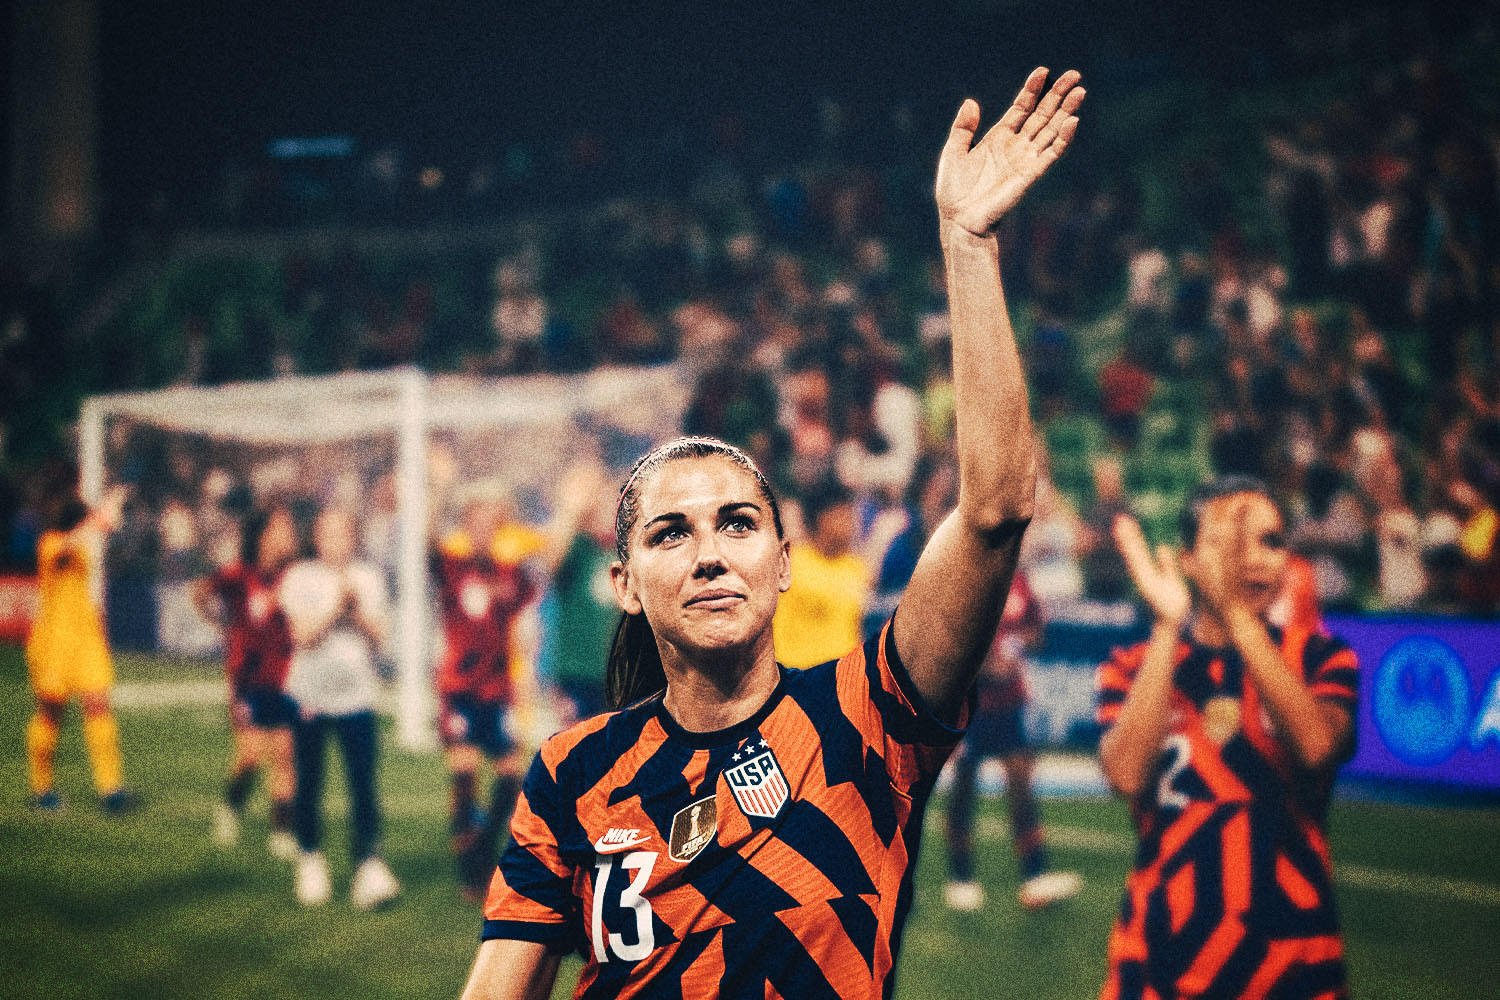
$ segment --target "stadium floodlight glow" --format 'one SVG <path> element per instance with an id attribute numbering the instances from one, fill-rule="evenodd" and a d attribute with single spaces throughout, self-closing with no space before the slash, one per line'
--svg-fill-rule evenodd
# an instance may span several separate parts
<path id="1" fill-rule="evenodd" d="M 204 443 L 222 461 L 239 461 L 246 482 L 252 465 L 275 465 L 266 456 L 343 454 L 349 466 L 391 477 L 395 487 L 395 541 L 391 552 L 395 594 L 395 623 L 391 653 L 397 672 L 395 713 L 399 738 L 407 748 L 435 746 L 429 664 L 433 631 L 428 622 L 428 440 L 435 433 L 468 441 L 468 472 L 476 477 L 498 475 L 548 505 L 565 466 L 588 450 L 609 458 L 626 451 L 627 459 L 678 432 L 692 386 L 691 374 L 677 365 L 605 368 L 574 376 L 531 375 L 489 379 L 464 376 L 429 376 L 415 368 L 314 377 L 302 376 L 210 387 L 190 386 L 91 397 L 83 403 L 78 427 L 80 483 L 85 500 L 97 500 L 129 460 L 112 431 L 118 425 L 143 427 Z M 102 570 L 94 583 L 103 592 Z"/>

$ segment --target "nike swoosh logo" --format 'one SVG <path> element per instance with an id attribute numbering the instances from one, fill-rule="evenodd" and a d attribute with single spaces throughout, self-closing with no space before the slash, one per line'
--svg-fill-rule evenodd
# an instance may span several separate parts
<path id="1" fill-rule="evenodd" d="M 646 843 L 651 839 L 646 836 L 639 836 L 624 842 L 607 842 L 607 838 L 601 838 L 593 843 L 596 853 L 603 854 L 618 853 Z"/>

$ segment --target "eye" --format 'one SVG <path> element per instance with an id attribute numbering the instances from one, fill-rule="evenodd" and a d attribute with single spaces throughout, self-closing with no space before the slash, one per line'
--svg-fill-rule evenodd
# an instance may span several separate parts
<path id="1" fill-rule="evenodd" d="M 649 538 L 649 543 L 653 545 L 660 545 L 678 540 L 686 536 L 686 530 L 681 525 L 666 525 L 653 532 Z"/>
<path id="2" fill-rule="evenodd" d="M 1286 548 L 1286 538 L 1281 532 L 1271 532 L 1263 536 L 1262 543 L 1268 548 L 1275 550 L 1280 550 Z"/>
<path id="3" fill-rule="evenodd" d="M 726 518 L 721 529 L 733 534 L 744 534 L 755 530 L 755 521 L 747 515 L 736 514 Z"/>

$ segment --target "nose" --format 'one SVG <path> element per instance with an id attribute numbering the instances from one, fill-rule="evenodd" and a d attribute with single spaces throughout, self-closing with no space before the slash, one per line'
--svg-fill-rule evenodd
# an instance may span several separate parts
<path id="1" fill-rule="evenodd" d="M 709 532 L 700 536 L 701 540 L 699 543 L 693 568 L 693 578 L 698 579 L 711 580 L 728 571 L 719 550 L 718 532 Z"/>

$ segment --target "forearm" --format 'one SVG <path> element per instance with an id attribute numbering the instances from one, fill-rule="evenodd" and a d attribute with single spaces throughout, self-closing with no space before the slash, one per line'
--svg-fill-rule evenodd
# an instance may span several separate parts
<path id="1" fill-rule="evenodd" d="M 542 945 L 531 942 L 504 940 L 490 940 L 481 944 L 470 977 L 460 1000 L 545 1000 L 550 994 L 557 975 L 560 956 L 550 952 Z"/>
<path id="2" fill-rule="evenodd" d="M 389 633 L 389 627 L 388 618 L 383 614 L 368 614 L 362 611 L 357 611 L 354 617 L 355 624 L 370 642 L 377 647 L 383 646 Z"/>
<path id="3" fill-rule="evenodd" d="M 959 468 L 959 512 L 965 523 L 985 533 L 1002 526 L 1030 520 L 1033 512 L 1036 472 L 1027 388 L 1000 276 L 998 241 L 992 237 L 977 237 L 952 222 L 943 222 L 942 239 L 948 285 Z"/>
<path id="4" fill-rule="evenodd" d="M 1226 615 L 1226 625 L 1232 642 L 1241 654 L 1249 681 L 1253 684 L 1274 724 L 1276 737 L 1305 769 L 1321 771 L 1333 766 L 1338 759 L 1347 739 L 1347 725 L 1340 725 L 1341 710 L 1318 701 L 1296 670 L 1290 668 L 1259 618 L 1247 611 Z"/>
<path id="5" fill-rule="evenodd" d="M 937 526 L 922 553 L 897 613 L 896 646 L 918 690 L 942 719 L 955 720 L 963 698 L 983 662 L 1006 600 L 1024 531 L 1032 512 L 1035 474 L 1027 396 L 1000 279 L 996 240 L 976 237 L 950 222 L 943 222 L 942 237 L 948 283 L 956 409 L 959 492 L 957 509 Z"/>
<path id="6" fill-rule="evenodd" d="M 1132 683 L 1114 724 L 1101 738 L 1099 750 L 1101 767 L 1110 785 L 1126 798 L 1134 798 L 1142 790 L 1168 729 L 1178 635 L 1177 626 L 1159 622 L 1153 627 L 1143 662 Z"/>

